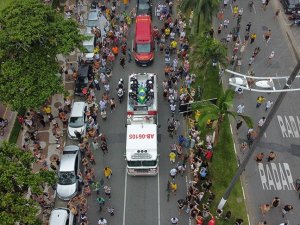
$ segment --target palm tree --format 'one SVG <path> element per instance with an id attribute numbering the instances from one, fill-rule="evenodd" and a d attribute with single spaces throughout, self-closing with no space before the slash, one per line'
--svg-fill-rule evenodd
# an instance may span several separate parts
<path id="1" fill-rule="evenodd" d="M 191 47 L 191 54 L 190 62 L 191 60 L 191 65 L 193 65 L 194 69 L 206 70 L 208 67 L 212 65 L 213 60 L 216 60 L 221 66 L 226 67 L 227 63 L 227 47 L 223 44 L 219 42 L 219 41 L 206 36 L 207 35 L 201 34 L 196 37 L 195 38 L 194 43 Z"/>
<path id="2" fill-rule="evenodd" d="M 235 111 L 231 111 L 231 109 L 233 105 L 234 95 L 234 91 L 230 89 L 227 89 L 218 99 L 216 103 L 216 104 L 209 102 L 195 103 L 193 107 L 195 109 L 192 111 L 199 110 L 201 113 L 197 123 L 200 128 L 205 128 L 208 120 L 212 120 L 217 121 L 217 126 L 215 130 L 216 132 L 216 140 L 218 135 L 218 134 L 223 121 L 224 121 L 225 116 L 232 116 L 235 120 L 239 117 L 244 120 L 248 127 L 253 127 L 252 119 L 248 116 L 236 113 Z"/>
<path id="3" fill-rule="evenodd" d="M 219 0 L 182 0 L 181 7 L 182 11 L 186 13 L 190 13 L 192 9 L 193 11 L 193 27 L 195 31 L 196 34 L 200 32 L 200 28 L 202 24 L 211 24 L 213 16 L 217 11 L 219 6 Z"/>

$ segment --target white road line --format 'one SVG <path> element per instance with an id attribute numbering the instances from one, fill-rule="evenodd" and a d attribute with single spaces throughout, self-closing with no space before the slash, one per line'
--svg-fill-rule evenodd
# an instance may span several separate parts
<path id="1" fill-rule="evenodd" d="M 230 125 L 231 133 L 233 136 L 233 132 L 231 124 Z"/>
<path id="2" fill-rule="evenodd" d="M 251 225 L 250 220 L 248 212 L 247 214 L 248 224 Z"/>
<path id="3" fill-rule="evenodd" d="M 242 189 L 243 196 L 244 200 L 246 199 L 243 185 L 241 185 Z"/>
<path id="4" fill-rule="evenodd" d="M 125 183 L 124 194 L 124 198 L 123 213 L 123 225 L 127 224 L 125 223 L 126 217 L 126 204 L 127 190 L 127 169 L 126 167 L 125 174 L 126 172 L 125 177 Z"/>
<path id="5" fill-rule="evenodd" d="M 233 14 L 233 8 L 231 3 L 230 6 L 230 7 Z"/>
<path id="6" fill-rule="evenodd" d="M 160 188 L 159 179 L 160 181 L 159 176 L 159 172 L 157 176 L 158 178 L 158 225 L 160 225 Z"/>
<path id="7" fill-rule="evenodd" d="M 255 14 L 256 14 L 256 10 L 254 4 L 252 6 Z"/>
<path id="8" fill-rule="evenodd" d="M 264 132 L 264 137 L 267 138 L 266 132 Z"/>

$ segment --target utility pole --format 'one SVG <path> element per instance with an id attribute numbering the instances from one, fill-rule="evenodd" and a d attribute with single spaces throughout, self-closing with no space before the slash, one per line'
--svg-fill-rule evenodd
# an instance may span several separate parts
<path id="1" fill-rule="evenodd" d="M 255 150 L 263 135 L 267 129 L 270 123 L 274 117 L 277 112 L 287 93 L 288 92 L 280 92 L 280 93 L 276 101 L 270 111 L 270 112 L 267 117 L 265 122 L 258 133 L 258 134 L 252 145 L 249 148 L 249 150 L 246 155 L 244 160 L 243 161 L 239 166 L 236 172 L 222 198 L 218 206 L 218 209 L 223 209 L 224 205 L 225 205 L 232 190 L 236 182 L 245 169 L 246 166 L 253 154 Z M 283 89 L 290 89 L 292 84 L 300 70 L 300 61 L 298 57 L 297 58 L 297 63 L 294 69 L 288 79 Z"/>

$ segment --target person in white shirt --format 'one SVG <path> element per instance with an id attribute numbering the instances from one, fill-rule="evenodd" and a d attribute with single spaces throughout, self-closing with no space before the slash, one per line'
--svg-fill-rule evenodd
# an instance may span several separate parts
<path id="1" fill-rule="evenodd" d="M 271 108 L 272 104 L 273 106 L 273 101 L 272 100 L 268 100 L 266 103 L 265 111 L 266 111 Z"/>
<path id="2" fill-rule="evenodd" d="M 258 122 L 258 127 L 261 128 L 265 122 L 266 118 L 265 120 L 265 117 L 262 117 Z"/>
<path id="3" fill-rule="evenodd" d="M 100 218 L 99 222 L 98 220 L 98 225 L 107 225 L 107 220 L 103 218 Z"/>
<path id="4" fill-rule="evenodd" d="M 240 114 L 244 113 L 245 107 L 246 106 L 242 103 L 243 104 L 239 104 L 237 107 L 237 113 Z"/>
<path id="5" fill-rule="evenodd" d="M 177 225 L 179 220 L 178 219 L 177 217 L 172 217 L 171 220 L 172 225 Z"/>

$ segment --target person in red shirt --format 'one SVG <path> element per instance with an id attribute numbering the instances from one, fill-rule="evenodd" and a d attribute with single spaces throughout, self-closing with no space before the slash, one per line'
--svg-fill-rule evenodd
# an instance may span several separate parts
<path id="1" fill-rule="evenodd" d="M 211 161 L 213 154 L 214 153 L 210 150 L 207 150 L 205 154 L 205 158 L 209 161 Z"/>

